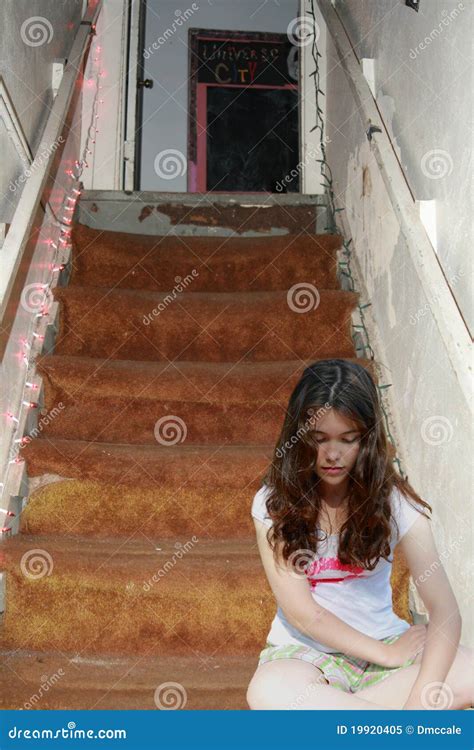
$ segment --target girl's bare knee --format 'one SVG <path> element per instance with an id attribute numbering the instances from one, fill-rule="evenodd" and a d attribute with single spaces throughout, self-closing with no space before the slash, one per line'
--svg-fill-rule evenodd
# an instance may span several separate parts
<path id="1" fill-rule="evenodd" d="M 278 681 L 274 679 L 272 681 L 272 675 L 263 670 L 259 667 L 253 676 L 248 687 L 246 697 L 250 709 L 257 710 L 267 709 L 271 700 L 272 695 L 277 687 Z"/>
<path id="2" fill-rule="evenodd" d="M 251 710 L 258 710 L 264 707 L 261 704 L 259 692 L 251 685 L 249 685 L 246 695 L 247 704 Z"/>
<path id="3" fill-rule="evenodd" d="M 250 709 L 253 710 L 265 709 L 266 685 L 267 680 L 259 675 L 257 670 L 250 682 L 248 688 L 247 687 L 246 699 Z"/>
<path id="4" fill-rule="evenodd" d="M 328 681 L 319 669 L 306 663 L 293 661 L 291 665 L 272 662 L 270 668 L 262 669 L 263 665 L 257 669 L 248 687 L 246 697 L 250 709 L 259 710 L 294 708 L 302 701 L 309 692 L 315 689 L 317 685 L 328 685 Z"/>

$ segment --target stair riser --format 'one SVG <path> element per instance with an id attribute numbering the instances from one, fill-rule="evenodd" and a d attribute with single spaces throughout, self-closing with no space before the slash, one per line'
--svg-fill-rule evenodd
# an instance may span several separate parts
<path id="1" fill-rule="evenodd" d="M 195 194 L 152 192 L 120 193 L 116 191 L 93 191 L 82 195 L 78 205 L 78 220 L 100 231 L 120 231 L 131 234 L 165 235 L 176 234 L 189 237 L 198 235 L 209 236 L 256 235 L 267 234 L 271 238 L 275 231 L 284 232 L 323 232 L 328 224 L 325 198 L 321 196 L 305 196 L 294 194 L 259 195 L 230 193 L 199 196 Z"/>
<path id="2" fill-rule="evenodd" d="M 274 445 L 282 425 L 289 398 L 304 370 L 312 362 L 262 363 L 144 363 L 46 355 L 37 362 L 37 369 L 42 378 L 44 387 L 44 409 L 39 417 L 49 416 L 40 422 L 42 435 L 50 439 L 61 438 L 137 444 L 155 444 L 155 427 L 158 420 L 168 417 L 183 421 L 182 432 L 170 438 L 183 439 L 183 444 L 233 444 Z M 358 360 L 359 364 L 373 371 L 369 360 Z"/>
<path id="3" fill-rule="evenodd" d="M 185 562 L 172 557 L 165 559 L 157 557 L 155 566 L 143 565 L 142 575 L 127 575 L 127 570 L 114 571 L 106 561 L 97 571 L 61 574 L 60 562 L 55 559 L 51 575 L 32 582 L 16 571 L 9 571 L 7 578 L 7 608 L 1 640 L 2 648 L 26 648 L 38 651 L 59 651 L 87 655 L 110 654 L 132 655 L 153 654 L 190 656 L 197 651 L 207 653 L 212 643 L 212 652 L 226 655 L 257 653 L 263 646 L 274 611 L 274 600 L 262 572 L 255 563 L 253 572 L 247 564 L 246 571 L 238 573 L 233 560 L 222 560 L 222 566 L 205 564 L 202 570 L 187 571 Z M 28 617 L 20 616 L 27 611 Z"/>
<path id="4" fill-rule="evenodd" d="M 123 485 L 158 490 L 162 487 L 186 488 L 193 491 L 212 492 L 217 489 L 229 492 L 256 486 L 271 459 L 272 447 L 217 447 L 177 446 L 114 446 L 78 441 L 58 440 L 53 441 L 37 438 L 22 449 L 22 456 L 26 461 L 29 477 L 36 477 L 46 474 L 54 474 L 58 476 L 109 483 L 113 487 Z"/>
<path id="5" fill-rule="evenodd" d="M 343 356 L 353 356 L 353 345 L 350 335 L 350 317 L 357 295 L 340 292 L 322 292 L 318 306 L 303 313 L 289 309 L 285 294 L 257 300 L 237 301 L 233 298 L 224 299 L 219 295 L 196 299 L 187 294 L 160 310 L 159 305 L 164 303 L 161 295 L 147 301 L 142 294 L 113 292 L 99 295 L 77 288 L 55 290 L 55 296 L 61 300 L 61 322 L 55 352 L 61 354 L 148 361 L 177 360 L 222 362 L 251 361 L 276 361 L 326 357 L 337 351 Z"/>
<path id="6" fill-rule="evenodd" d="M 167 487 L 156 485 L 148 488 L 135 482 L 135 486 L 102 484 L 98 481 L 84 481 L 72 480 L 50 483 L 33 493 L 21 516 L 21 532 L 28 534 L 68 536 L 87 536 L 93 538 L 114 538 L 129 539 L 132 534 L 140 533 L 149 539 L 175 539 L 182 536 L 190 538 L 198 529 L 200 536 L 210 539 L 253 539 L 254 529 L 250 514 L 250 506 L 253 495 L 260 485 L 257 481 L 246 487 L 244 480 L 240 489 L 225 488 L 187 487 L 186 482 L 178 477 L 174 485 Z M 222 468 L 222 477 L 216 476 L 216 481 L 225 481 L 225 468 Z M 216 508 L 217 512 L 209 513 L 209 507 Z"/>
<path id="7" fill-rule="evenodd" d="M 128 235 L 108 233 L 88 242 L 86 238 L 75 244 L 70 285 L 110 288 L 137 289 L 168 292 L 176 288 L 179 292 L 225 292 L 286 290 L 298 282 L 310 282 L 322 289 L 334 289 L 338 288 L 335 249 L 337 245 L 333 240 L 317 242 L 303 237 L 303 245 L 292 238 L 275 237 L 265 241 L 237 241 L 223 238 L 189 238 L 183 243 L 174 238 L 141 237 L 131 240 Z"/>
<path id="8" fill-rule="evenodd" d="M 247 709 L 246 690 L 257 665 L 257 658 L 251 655 L 223 656 L 218 653 L 195 654 L 191 657 L 156 657 L 151 649 L 147 655 L 115 658 L 77 657 L 60 652 L 6 651 L 0 653 L 0 708 L 4 710 L 16 708 L 50 710 L 82 709 L 86 710 L 103 709 L 139 710 L 176 709 L 212 710 Z"/>
<path id="9" fill-rule="evenodd" d="M 22 688 L 16 685 L 14 689 L 9 688 L 8 692 L 0 696 L 0 710 L 32 709 L 45 710 L 162 710 L 249 710 L 245 696 L 251 674 L 246 684 L 223 690 L 219 687 L 213 689 L 211 683 L 208 689 L 187 688 L 186 682 L 176 685 L 168 691 L 168 703 L 159 702 L 159 691 L 157 695 L 158 704 L 155 700 L 155 691 L 159 690 L 160 684 L 164 685 L 162 696 L 166 697 L 166 684 L 178 682 L 171 670 L 155 687 L 146 688 L 140 687 L 134 690 L 120 687 L 110 690 L 97 689 L 92 685 L 77 690 L 65 689 L 60 679 L 51 687 L 44 688 L 45 692 L 36 700 L 40 683 L 27 685 Z M 127 674 L 122 679 L 127 685 Z M 255 659 L 255 669 L 257 665 L 257 659 Z M 208 678 L 212 681 L 212 673 Z"/>
<path id="10" fill-rule="evenodd" d="M 78 402 L 69 403 L 64 399 L 62 410 L 43 427 L 42 432 L 43 437 L 86 440 L 113 443 L 173 445 L 178 444 L 189 445 L 193 444 L 238 445 L 244 444 L 271 445 L 277 440 L 284 416 L 284 405 L 233 404 L 229 405 L 192 403 L 175 401 L 163 402 L 104 398 L 98 399 L 85 398 Z M 52 409 L 54 405 L 46 405 L 46 409 Z"/>

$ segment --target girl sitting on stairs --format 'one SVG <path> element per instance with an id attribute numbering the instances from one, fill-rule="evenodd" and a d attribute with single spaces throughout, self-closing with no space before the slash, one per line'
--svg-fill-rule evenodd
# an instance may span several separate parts
<path id="1" fill-rule="evenodd" d="M 426 509 L 433 510 L 394 469 L 384 428 L 377 387 L 366 368 L 347 360 L 334 359 L 317 362 L 307 367 L 291 395 L 283 427 L 269 470 L 253 500 L 252 511 L 262 563 L 278 607 L 246 696 L 250 709 L 461 709 L 473 705 L 472 650 L 460 645 L 461 621 L 458 605 L 438 555 Z M 429 615 L 429 625 L 411 625 L 393 611 L 391 577 L 394 545 L 398 544 Z"/>

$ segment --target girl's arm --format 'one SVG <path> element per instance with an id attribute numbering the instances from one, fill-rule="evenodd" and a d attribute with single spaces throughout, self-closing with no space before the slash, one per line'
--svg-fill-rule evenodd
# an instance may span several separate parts
<path id="1" fill-rule="evenodd" d="M 399 545 L 405 557 L 416 587 L 429 613 L 429 620 L 419 673 L 404 707 L 406 709 L 426 709 L 426 701 L 422 700 L 423 690 L 428 683 L 443 683 L 455 658 L 461 636 L 462 622 L 459 608 L 445 571 L 440 561 L 433 536 L 430 522 L 425 516 L 421 515 L 399 541 Z M 435 704 L 438 691 L 435 697 L 430 690 L 429 706 Z"/>
<path id="2" fill-rule="evenodd" d="M 314 601 L 305 575 L 299 576 L 289 568 L 275 565 L 273 552 L 266 538 L 268 527 L 254 518 L 259 550 L 265 572 L 274 595 L 288 622 L 301 632 L 317 641 L 344 653 L 382 665 L 387 646 L 380 641 L 360 632 Z"/>

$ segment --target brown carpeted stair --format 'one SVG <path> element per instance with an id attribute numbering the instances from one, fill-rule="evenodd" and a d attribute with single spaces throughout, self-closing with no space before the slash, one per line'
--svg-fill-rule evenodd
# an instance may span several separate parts
<path id="1" fill-rule="evenodd" d="M 62 313 L 57 353 L 61 354 L 145 361 L 163 361 L 174 360 L 221 362 L 284 360 L 313 357 L 325 358 L 337 351 L 342 356 L 353 356 L 353 346 L 349 334 L 350 317 L 357 297 L 351 292 L 332 290 L 320 291 L 320 305 L 303 314 L 289 308 L 286 291 L 246 292 L 183 292 L 167 304 L 167 293 L 144 291 L 70 286 L 54 289 L 54 297 L 61 302 Z"/>
<path id="2" fill-rule="evenodd" d="M 349 321 L 357 296 L 339 289 L 336 274 L 337 236 L 294 232 L 260 237 L 140 236 L 74 225 L 73 269 L 69 285 L 53 290 L 60 305 L 60 326 L 53 354 L 41 356 L 37 364 L 44 383 L 44 418 L 38 435 L 23 450 L 32 490 L 22 515 L 20 534 L 0 544 L 1 568 L 7 571 L 7 603 L 1 638 L 3 656 L 0 678 L 1 708 L 157 708 L 168 683 L 176 683 L 183 689 L 177 699 L 192 709 L 246 709 L 245 692 L 275 611 L 275 602 L 265 578 L 255 542 L 250 506 L 277 439 L 290 393 L 306 365 L 322 357 L 355 357 Z M 407 571 L 397 556 L 392 580 L 395 610 L 407 619 Z M 287 291 L 298 282 L 318 288 L 317 302 L 304 313 L 293 308 Z"/>
<path id="3" fill-rule="evenodd" d="M 0 664 L 0 684 L 8 695 L 8 703 L 15 707 L 46 710 L 66 706 L 71 710 L 156 710 L 161 707 L 206 710 L 233 710 L 247 708 L 242 698 L 243 685 L 249 683 L 255 668 L 255 656 L 197 654 L 190 657 L 176 655 L 170 656 L 142 655 L 100 658 L 87 656 L 64 658 L 59 654 L 25 651 L 3 652 Z M 179 685 L 186 686 L 186 692 L 179 690 Z"/>
<path id="4" fill-rule="evenodd" d="M 114 232 L 114 243 L 110 244 L 110 233 L 80 225 L 75 227 L 75 242 L 80 251 L 75 257 L 72 282 L 76 286 L 111 287 L 170 292 L 179 280 L 185 284 L 186 277 L 196 271 L 197 275 L 192 276 L 191 291 L 215 291 L 222 292 L 286 290 L 299 280 L 316 281 L 321 289 L 334 289 L 338 287 L 336 277 L 336 252 L 340 245 L 340 238 L 336 235 L 316 235 L 308 233 L 247 238 L 233 235 L 229 237 L 168 235 L 161 237 L 143 235 L 132 243 L 128 233 Z"/>

